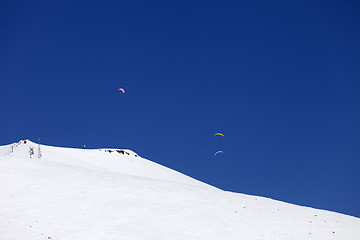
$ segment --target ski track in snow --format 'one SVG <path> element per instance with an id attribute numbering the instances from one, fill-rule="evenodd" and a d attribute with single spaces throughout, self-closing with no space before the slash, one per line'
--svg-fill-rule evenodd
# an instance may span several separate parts
<path id="1" fill-rule="evenodd" d="M 42 158 L 38 159 L 38 144 L 29 141 L 25 144 L 21 142 L 0 147 L 0 240 L 46 239 L 56 240 L 97 239 L 106 240 L 118 239 L 149 240 L 199 239 L 214 240 L 234 239 L 255 240 L 281 240 L 285 239 L 294 240 L 314 239 L 319 240 L 360 240 L 360 219 L 338 213 L 299 206 L 261 197 L 223 191 L 138 156 L 130 150 L 123 149 L 124 154 L 118 152 L 114 149 L 73 149 L 40 145 Z M 31 147 L 35 150 L 31 159 L 29 153 Z"/>

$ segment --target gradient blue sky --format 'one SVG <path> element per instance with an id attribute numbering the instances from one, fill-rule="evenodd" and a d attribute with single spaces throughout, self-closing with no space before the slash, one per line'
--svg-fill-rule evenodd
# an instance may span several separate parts
<path id="1" fill-rule="evenodd" d="M 360 42 L 360 1 L 121 1 L 0 1 L 0 144 L 5 145 L 26 137 L 34 141 L 40 138 L 45 145 L 98 148 L 104 147 L 129 148 L 144 157 L 225 190 L 268 197 L 292 203 L 344 213 L 360 217 Z M 219 130 L 226 135 L 220 143 L 212 134 Z M 212 155 L 218 150 L 225 151 L 222 160 Z M 126 89 L 126 95 L 122 97 L 116 92 L 119 87 Z"/>

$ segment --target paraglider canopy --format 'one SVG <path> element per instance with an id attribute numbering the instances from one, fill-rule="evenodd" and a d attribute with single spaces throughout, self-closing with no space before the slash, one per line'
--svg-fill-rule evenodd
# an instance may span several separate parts
<path id="1" fill-rule="evenodd" d="M 120 91 L 124 94 L 125 94 L 125 90 L 123 88 L 119 88 L 118 91 Z"/>
<path id="2" fill-rule="evenodd" d="M 223 151 L 217 151 L 214 155 L 216 156 L 218 154 L 223 153 Z"/>
<path id="3" fill-rule="evenodd" d="M 219 132 L 218 132 L 213 135 L 215 136 L 220 136 L 224 137 L 224 134 Z"/>

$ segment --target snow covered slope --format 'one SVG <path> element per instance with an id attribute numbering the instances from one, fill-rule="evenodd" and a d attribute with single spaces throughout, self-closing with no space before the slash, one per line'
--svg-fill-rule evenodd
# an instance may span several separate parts
<path id="1" fill-rule="evenodd" d="M 142 158 L 130 150 L 112 149 L 97 149 L 93 150 L 61 148 L 41 145 L 41 158 L 39 159 L 38 145 L 28 141 L 0 147 L 0 240 L 47 239 L 71 240 L 80 239 L 108 240 L 113 239 L 155 240 L 200 239 L 213 240 L 236 239 L 253 240 L 257 239 L 276 240 L 286 239 L 297 240 L 309 239 L 324 240 L 334 239 L 345 240 L 360 240 L 360 219 L 336 213 L 293 205 L 265 198 L 223 191 L 203 183 L 177 172 Z M 29 153 L 33 148 L 33 154 L 31 158 Z"/>
<path id="2" fill-rule="evenodd" d="M 43 160 L 54 162 L 65 165 L 76 166 L 82 168 L 120 173 L 140 177 L 158 179 L 193 185 L 198 186 L 202 186 L 213 187 L 211 186 L 196 180 L 185 175 L 155 163 L 140 157 L 132 151 L 127 149 L 77 149 L 54 147 L 41 145 L 40 150 Z M 27 139 L 25 144 L 23 140 L 18 143 L 0 147 L 0 156 L 9 156 L 28 159 L 30 158 L 30 149 L 32 148 L 34 152 L 33 157 L 38 159 L 39 145 L 28 140 Z"/>

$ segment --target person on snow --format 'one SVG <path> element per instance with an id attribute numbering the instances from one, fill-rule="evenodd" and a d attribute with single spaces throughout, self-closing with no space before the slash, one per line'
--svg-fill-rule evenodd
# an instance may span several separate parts
<path id="1" fill-rule="evenodd" d="M 29 153 L 31 159 L 34 154 L 34 152 L 33 148 L 30 148 Z"/>

